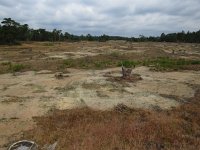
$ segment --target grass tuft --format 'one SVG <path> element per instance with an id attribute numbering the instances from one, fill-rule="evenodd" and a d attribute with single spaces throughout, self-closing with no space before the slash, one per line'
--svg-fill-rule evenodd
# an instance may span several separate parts
<path id="1" fill-rule="evenodd" d="M 26 67 L 22 64 L 10 64 L 10 68 L 9 66 L 10 71 L 14 72 L 18 72 L 24 69 Z"/>

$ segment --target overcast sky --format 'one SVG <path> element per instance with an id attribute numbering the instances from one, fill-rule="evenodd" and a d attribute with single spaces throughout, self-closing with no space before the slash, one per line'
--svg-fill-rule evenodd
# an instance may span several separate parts
<path id="1" fill-rule="evenodd" d="M 137 36 L 141 34 L 146 36 L 153 35 L 159 35 L 163 32 L 167 33 L 172 32 L 176 32 L 184 30 L 196 31 L 200 29 L 200 0 L 0 0 L 0 18 L 1 20 L 6 17 L 10 17 L 20 23 L 26 23 L 33 28 L 44 28 L 51 30 L 55 28 L 75 34 L 85 34 L 89 33 L 95 35 L 107 34 L 111 35 L 130 36 Z"/>

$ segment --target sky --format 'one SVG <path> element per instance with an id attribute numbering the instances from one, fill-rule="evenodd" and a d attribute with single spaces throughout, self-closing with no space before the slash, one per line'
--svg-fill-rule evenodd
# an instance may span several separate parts
<path id="1" fill-rule="evenodd" d="M 111 35 L 127 36 L 129 37 L 142 35 L 149 36 L 157 36 L 164 32 L 165 33 L 169 33 L 183 31 L 196 31 L 200 29 L 200 0 L 0 0 L 0 20 L 2 20 L 9 17 L 23 24 L 29 24 L 30 27 L 35 29 L 40 28 L 44 28 L 48 30 L 52 30 L 55 28 L 60 29 L 64 32 L 67 32 L 79 35 L 84 34 L 100 35 L 104 34 Z"/>

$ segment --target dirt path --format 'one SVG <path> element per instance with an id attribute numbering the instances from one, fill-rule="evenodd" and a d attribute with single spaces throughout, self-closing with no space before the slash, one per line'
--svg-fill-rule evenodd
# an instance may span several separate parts
<path id="1" fill-rule="evenodd" d="M 189 98 L 193 96 L 195 92 L 191 85 L 200 84 L 200 72 L 191 71 L 163 73 L 161 72 L 151 72 L 147 67 L 139 67 L 133 70 L 133 72 L 141 76 L 142 80 L 133 83 L 129 82 L 121 83 L 108 81 L 105 74 L 109 74 L 114 77 L 121 76 L 120 72 L 120 68 L 115 68 L 103 70 L 81 70 L 69 69 L 69 72 L 64 79 L 57 80 L 52 72 L 46 71 L 37 72 L 31 71 L 22 73 L 16 76 L 9 74 L 4 74 L 0 75 L 0 147 L 9 142 L 13 141 L 21 135 L 22 135 L 24 130 L 28 130 L 34 126 L 34 123 L 31 117 L 44 115 L 53 109 L 70 109 L 70 108 L 87 106 L 96 109 L 104 110 L 113 108 L 116 104 L 123 103 L 130 107 L 136 108 L 161 109 L 169 109 L 172 107 L 176 107 Z"/>

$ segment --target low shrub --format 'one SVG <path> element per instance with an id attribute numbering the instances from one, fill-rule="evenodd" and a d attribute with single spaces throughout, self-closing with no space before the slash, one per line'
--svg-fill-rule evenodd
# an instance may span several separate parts
<path id="1" fill-rule="evenodd" d="M 125 61 L 118 62 L 118 66 L 122 66 L 123 65 L 125 67 L 130 68 L 135 66 L 139 64 L 139 62 L 127 60 L 123 60 Z"/>
<path id="2" fill-rule="evenodd" d="M 18 72 L 25 68 L 26 67 L 22 64 L 10 64 L 10 69 L 9 67 L 10 71 L 14 72 Z"/>

